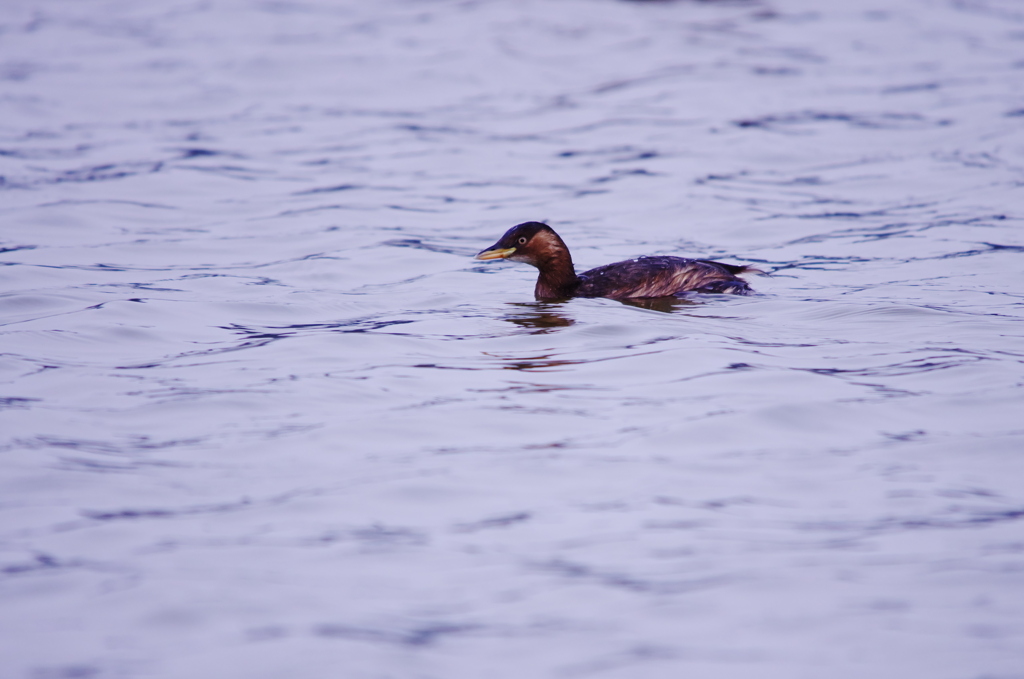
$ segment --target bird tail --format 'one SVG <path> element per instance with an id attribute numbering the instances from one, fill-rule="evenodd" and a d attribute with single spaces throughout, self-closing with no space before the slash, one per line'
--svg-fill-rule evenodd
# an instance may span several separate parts
<path id="1" fill-rule="evenodd" d="M 698 288 L 697 291 L 707 293 L 719 293 L 739 295 L 749 295 L 754 292 L 747 283 L 747 282 L 741 279 L 734 278 L 730 280 L 720 280 L 710 281 Z"/>
<path id="2" fill-rule="evenodd" d="M 735 265 L 719 262 L 707 260 L 696 260 L 698 261 L 716 266 L 722 268 L 732 275 L 736 276 L 745 275 L 768 275 L 767 272 L 752 266 L 744 265 Z"/>

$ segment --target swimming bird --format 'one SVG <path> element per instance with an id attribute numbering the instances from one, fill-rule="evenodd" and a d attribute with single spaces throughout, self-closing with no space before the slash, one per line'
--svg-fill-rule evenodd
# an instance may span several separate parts
<path id="1" fill-rule="evenodd" d="M 568 248 L 559 235 L 548 225 L 538 222 L 526 222 L 510 228 L 495 244 L 475 255 L 478 260 L 507 259 L 532 265 L 540 271 L 534 292 L 537 300 L 552 300 L 576 297 L 605 297 L 615 299 L 666 297 L 689 291 L 709 293 L 749 294 L 753 291 L 739 275 L 765 273 L 753 267 L 671 256 L 646 256 L 605 265 L 577 274 Z"/>

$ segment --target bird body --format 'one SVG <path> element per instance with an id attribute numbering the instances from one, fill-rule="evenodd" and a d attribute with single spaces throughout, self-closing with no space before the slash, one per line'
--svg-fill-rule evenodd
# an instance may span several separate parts
<path id="1" fill-rule="evenodd" d="M 751 267 L 670 256 L 646 256 L 597 267 L 577 275 L 567 246 L 553 229 L 539 222 L 525 222 L 507 231 L 497 243 L 476 255 L 477 259 L 486 260 L 502 258 L 527 263 L 538 268 L 539 274 L 534 296 L 540 300 L 580 297 L 606 297 L 614 299 L 627 299 L 665 297 L 691 291 L 712 293 L 749 294 L 753 291 L 738 274 L 763 272 Z"/>

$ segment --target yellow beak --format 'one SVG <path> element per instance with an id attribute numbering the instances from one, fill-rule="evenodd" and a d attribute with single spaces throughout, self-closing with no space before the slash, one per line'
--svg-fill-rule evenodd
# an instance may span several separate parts
<path id="1" fill-rule="evenodd" d="M 507 258 L 514 254 L 517 248 L 513 248 L 501 249 L 492 249 L 483 251 L 476 255 L 475 259 L 480 260 L 490 260 L 502 258 Z"/>

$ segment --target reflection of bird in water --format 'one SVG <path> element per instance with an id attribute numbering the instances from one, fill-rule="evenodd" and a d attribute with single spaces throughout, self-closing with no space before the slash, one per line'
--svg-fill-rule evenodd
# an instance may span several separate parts
<path id="1" fill-rule="evenodd" d="M 545 333 L 557 328 L 567 327 L 575 324 L 574 320 L 561 315 L 556 310 L 556 305 L 534 302 L 527 304 L 511 304 L 518 310 L 506 316 L 506 320 L 520 327 L 531 329 L 536 333 Z"/>
<path id="2" fill-rule="evenodd" d="M 666 297 L 689 291 L 711 293 L 750 294 L 753 290 L 738 275 L 764 272 L 752 267 L 726 264 L 713 261 L 666 256 L 647 256 L 598 267 L 577 275 L 567 246 L 553 229 L 539 222 L 527 222 L 511 228 L 492 246 L 475 256 L 479 260 L 506 259 L 531 264 L 540 270 L 534 293 L 537 299 L 565 299 L 573 297 L 604 297 L 619 299 Z"/>

